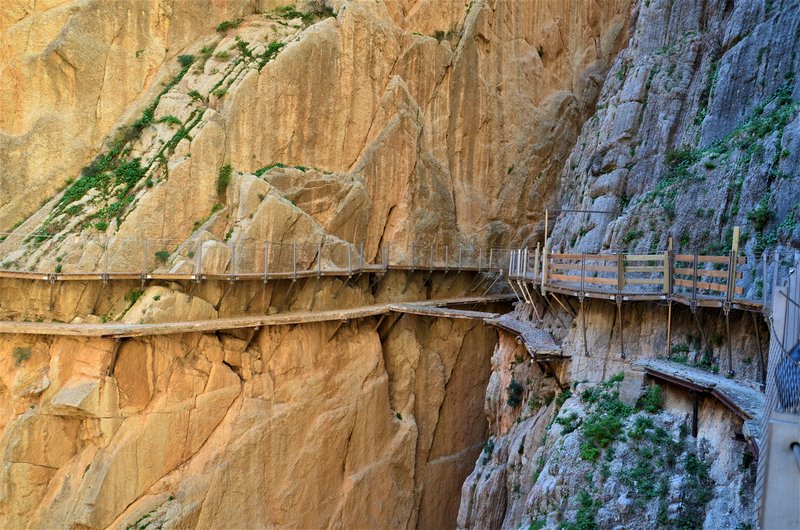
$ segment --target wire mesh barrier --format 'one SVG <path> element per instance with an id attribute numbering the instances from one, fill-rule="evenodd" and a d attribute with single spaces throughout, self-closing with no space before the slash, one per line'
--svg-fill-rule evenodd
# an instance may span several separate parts
<path id="1" fill-rule="evenodd" d="M 792 261 L 793 267 L 789 270 L 784 284 L 773 289 L 772 313 L 770 319 L 771 336 L 766 389 L 766 402 L 759 442 L 759 455 L 756 488 L 761 528 L 800 528 L 800 506 L 798 488 L 800 481 L 800 403 L 800 268 L 800 254 L 795 253 Z"/>

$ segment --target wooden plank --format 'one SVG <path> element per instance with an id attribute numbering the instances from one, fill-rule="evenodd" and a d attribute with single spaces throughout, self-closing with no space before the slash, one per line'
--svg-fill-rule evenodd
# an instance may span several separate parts
<path id="1" fill-rule="evenodd" d="M 718 256 L 698 255 L 698 263 L 729 263 L 730 259 L 729 256 Z M 684 254 L 676 254 L 674 257 L 675 261 L 688 262 L 693 262 L 695 256 Z M 740 264 L 747 264 L 747 260 L 745 256 L 738 258 L 737 263 Z"/>
<path id="2" fill-rule="evenodd" d="M 728 277 L 728 270 L 718 270 L 698 269 L 698 277 L 705 276 L 705 277 L 726 278 Z M 690 276 L 694 273 L 693 269 L 687 268 L 675 268 L 674 271 L 675 274 L 689 275 Z M 737 278 L 741 279 L 743 277 L 743 273 L 741 271 L 737 273 Z"/>
<path id="3" fill-rule="evenodd" d="M 639 255 L 635 254 L 627 254 L 629 255 L 624 255 L 625 261 L 664 261 L 664 254 L 643 254 Z"/>
<path id="4" fill-rule="evenodd" d="M 625 269 L 626 273 L 629 272 L 650 272 L 663 273 L 663 265 L 658 266 L 626 266 Z"/>
<path id="5" fill-rule="evenodd" d="M 580 272 L 581 268 L 581 263 L 572 264 L 551 263 L 549 267 L 551 270 L 572 271 Z M 605 265 L 607 266 L 595 265 L 586 265 L 583 269 L 587 272 L 617 272 L 617 266 Z"/>
<path id="6" fill-rule="evenodd" d="M 626 284 L 643 285 L 663 285 L 663 278 L 626 278 Z"/>
<path id="7" fill-rule="evenodd" d="M 608 278 L 584 277 L 584 284 L 594 284 L 611 285 L 616 286 L 617 282 L 616 278 Z M 553 274 L 549 275 L 549 279 L 553 281 L 572 282 L 580 284 L 581 280 L 580 276 Z"/>
<path id="8" fill-rule="evenodd" d="M 697 287 L 698 289 L 715 291 L 723 293 L 727 293 L 727 285 L 716 283 L 705 282 L 697 281 Z M 691 280 L 675 279 L 674 284 L 679 286 L 691 288 L 693 287 L 693 283 Z M 735 290 L 736 294 L 742 294 L 745 288 L 737 286 Z"/>

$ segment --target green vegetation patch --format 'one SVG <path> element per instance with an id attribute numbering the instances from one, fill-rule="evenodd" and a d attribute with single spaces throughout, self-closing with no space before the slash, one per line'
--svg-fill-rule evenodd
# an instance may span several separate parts
<path id="1" fill-rule="evenodd" d="M 14 348 L 12 352 L 12 356 L 14 360 L 15 365 L 18 366 L 31 357 L 32 351 L 30 347 L 21 347 L 19 346 Z"/>

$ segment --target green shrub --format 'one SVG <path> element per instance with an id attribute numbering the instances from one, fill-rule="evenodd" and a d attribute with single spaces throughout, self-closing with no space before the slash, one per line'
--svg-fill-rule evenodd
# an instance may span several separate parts
<path id="1" fill-rule="evenodd" d="M 226 164 L 219 168 L 218 174 L 216 182 L 216 189 L 218 196 L 225 198 L 224 197 L 231 180 L 232 168 L 230 164 Z"/>
<path id="2" fill-rule="evenodd" d="M 202 95 L 196 90 L 192 90 L 188 92 L 188 94 L 193 100 L 198 101 L 203 101 L 204 99 Z"/>
<path id="3" fill-rule="evenodd" d="M 663 409 L 664 399 L 663 389 L 659 385 L 655 384 L 649 386 L 645 394 L 641 399 L 641 406 L 646 412 L 653 413 L 658 413 Z"/>
<path id="4" fill-rule="evenodd" d="M 159 295 L 154 295 L 153 297 L 153 301 L 159 301 L 161 298 L 161 296 Z"/>
<path id="5" fill-rule="evenodd" d="M 517 381 L 512 379 L 507 388 L 508 396 L 507 401 L 507 405 L 512 408 L 515 408 L 521 404 L 522 400 L 522 395 L 524 391 L 524 387 Z"/>
<path id="6" fill-rule="evenodd" d="M 234 29 L 240 26 L 243 21 L 242 19 L 235 19 L 233 20 L 223 21 L 216 27 L 216 31 L 222 33 L 227 31 L 231 29 Z"/>
<path id="7" fill-rule="evenodd" d="M 155 257 L 157 261 L 163 264 L 165 264 L 169 258 L 170 256 L 170 252 L 166 250 L 161 250 L 154 253 Z"/>
<path id="8" fill-rule="evenodd" d="M 753 225 L 756 232 L 763 232 L 774 214 L 769 205 L 770 196 L 765 194 L 762 198 L 756 208 L 755 208 L 747 214 L 747 218 Z"/>
<path id="9" fill-rule="evenodd" d="M 170 125 L 182 125 L 182 124 L 181 120 L 176 117 L 172 115 L 166 115 L 158 120 L 157 123 L 166 123 Z"/>
<path id="10" fill-rule="evenodd" d="M 215 97 L 220 98 L 224 97 L 227 93 L 227 89 L 219 88 L 215 90 L 212 93 Z"/>
<path id="11" fill-rule="evenodd" d="M 96 230 L 101 231 L 105 231 L 108 227 L 108 223 L 104 221 L 100 221 L 96 223 L 95 222 L 94 226 Z"/>
<path id="12" fill-rule="evenodd" d="M 195 58 L 193 55 L 179 55 L 177 59 L 179 63 L 182 67 L 189 67 L 194 62 Z"/>
<path id="13" fill-rule="evenodd" d="M 572 392 L 569 390 L 565 390 L 559 394 L 556 398 L 556 405 L 560 408 L 566 401 L 568 399 L 572 396 Z"/>
<path id="14" fill-rule="evenodd" d="M 15 347 L 12 352 L 12 356 L 14 359 L 15 365 L 18 366 L 23 362 L 27 360 L 31 357 L 32 352 L 30 347 Z"/>
<path id="15" fill-rule="evenodd" d="M 130 303 L 130 305 L 132 305 L 143 295 L 144 291 L 136 289 L 137 290 L 132 290 L 125 295 L 124 299 Z"/>
<path id="16" fill-rule="evenodd" d="M 63 265 L 61 264 L 57 264 L 54 270 L 55 273 L 61 273 L 63 269 Z"/>

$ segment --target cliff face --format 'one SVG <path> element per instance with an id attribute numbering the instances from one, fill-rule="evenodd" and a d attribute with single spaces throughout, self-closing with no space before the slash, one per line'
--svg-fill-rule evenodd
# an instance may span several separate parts
<path id="1" fill-rule="evenodd" d="M 311 242 L 324 234 L 354 242 L 365 241 L 367 258 L 375 257 L 380 242 L 504 243 L 524 237 L 526 216 L 537 213 L 556 188 L 556 177 L 584 119 L 590 114 L 605 72 L 621 42 L 629 12 L 629 1 L 599 2 L 579 11 L 557 0 L 537 2 L 476 2 L 471 4 L 418 2 L 341 2 L 335 18 L 323 9 L 306 18 L 299 12 L 267 10 L 184 46 L 184 67 L 161 68 L 157 77 L 167 82 L 166 88 L 154 86 L 127 112 L 91 167 L 80 176 L 75 169 L 62 175 L 76 181 L 16 230 L 18 234 L 36 232 L 45 237 L 78 233 L 81 240 L 108 238 L 117 255 L 133 254 L 122 245 L 127 238 L 162 238 L 174 245 L 196 232 L 198 219 L 219 240 L 232 229 L 232 241 L 309 238 Z M 313 185 L 323 179 L 340 194 L 340 220 L 318 227 L 300 225 L 293 234 L 279 228 L 268 231 L 258 219 L 299 215 L 268 191 L 287 196 L 283 168 L 258 171 L 276 164 L 318 169 L 332 176 L 301 175 L 298 181 L 313 195 Z M 60 249 L 25 244 L 12 236 L 3 247 L 17 264 L 49 268 Z M 214 189 L 219 171 L 226 163 L 232 166 L 234 187 L 241 181 L 249 200 Z M 83 269 L 97 267 L 97 246 L 87 244 L 84 254 L 61 257 L 66 271 L 78 262 Z M 51 194 L 28 193 L 31 201 L 48 200 Z M 114 114 L 110 112 L 97 131 L 107 131 Z M 23 172 L 14 181 L 35 190 Z M 132 98 L 122 98 L 114 108 L 124 108 Z M 225 203 L 226 211 L 212 210 L 216 203 Z M 145 86 L 137 86 L 128 93 L 140 94 Z M 136 13 L 152 14 L 155 8 L 144 8 Z M 296 200 L 299 210 L 311 212 Z"/>
<path id="2" fill-rule="evenodd" d="M 121 345 L 105 339 L 35 339 L 23 336 L 5 336 L 0 345 L 4 366 L 2 404 L 3 495 L 0 501 L 0 519 L 4 528 L 97 528 L 116 527 L 200 528 L 282 526 L 313 528 L 370 524 L 388 527 L 444 527 L 455 519 L 460 485 L 481 448 L 486 430 L 481 404 L 490 366 L 484 361 L 496 339 L 492 331 L 477 324 L 410 318 L 397 326 L 382 343 L 372 323 L 363 321 L 339 327 L 338 322 L 265 329 L 254 336 L 202 335 L 124 341 Z"/>
<path id="3" fill-rule="evenodd" d="M 800 4 L 795 1 L 770 2 L 686 1 L 638 1 L 633 10 L 630 41 L 616 59 L 603 88 L 595 115 L 586 122 L 562 174 L 561 201 L 568 207 L 610 211 L 606 214 L 567 214 L 555 227 L 552 240 L 562 247 L 579 251 L 664 249 L 668 234 L 674 237 L 676 249 L 718 252 L 730 249 L 732 226 L 742 226 L 744 252 L 755 257 L 767 248 L 797 248 L 800 241 L 796 198 L 800 192 L 797 181 L 800 84 L 795 76 L 800 68 L 797 34 L 800 29 Z"/>
<path id="4" fill-rule="evenodd" d="M 6 231 L 39 208 L 42 202 L 63 188 L 67 179 L 74 178 L 93 157 L 113 125 L 128 112 L 129 107 L 161 80 L 163 69 L 200 35 L 211 32 L 218 23 L 238 17 L 252 8 L 253 3 L 242 0 L 221 1 L 149 0 L 9 0 L 0 8 L 0 71 L 4 84 L 0 99 L 0 187 L 0 230 Z"/>

